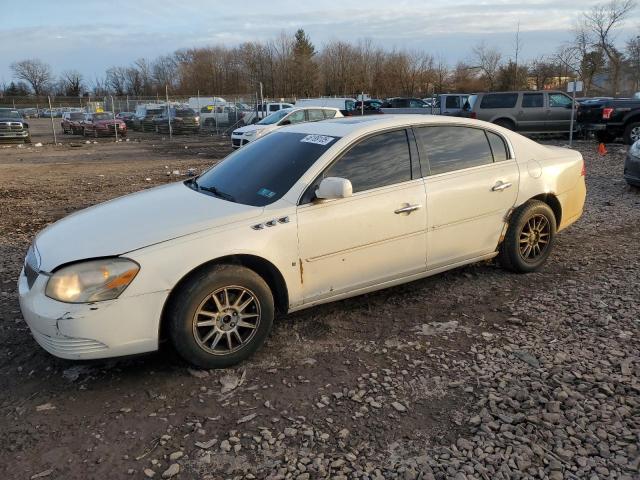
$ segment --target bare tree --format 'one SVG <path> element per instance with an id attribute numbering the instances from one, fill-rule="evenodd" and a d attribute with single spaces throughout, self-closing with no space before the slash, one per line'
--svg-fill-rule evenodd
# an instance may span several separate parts
<path id="1" fill-rule="evenodd" d="M 83 80 L 83 76 L 76 70 L 68 70 L 63 72 L 60 76 L 60 84 L 65 96 L 80 96 L 84 89 Z"/>
<path id="2" fill-rule="evenodd" d="M 110 67 L 105 74 L 106 85 L 109 90 L 116 95 L 124 95 L 126 92 L 126 77 L 127 69 L 124 67 Z"/>
<path id="3" fill-rule="evenodd" d="M 590 11 L 585 14 L 585 27 L 594 37 L 595 44 L 603 50 L 609 62 L 611 91 L 614 95 L 618 93 L 620 76 L 623 59 L 623 55 L 615 46 L 615 30 L 623 23 L 635 6 L 635 0 L 610 0 L 608 3 L 600 4 L 593 7 Z"/>
<path id="4" fill-rule="evenodd" d="M 18 79 L 26 81 L 32 88 L 36 96 L 41 95 L 52 80 L 53 76 L 51 66 L 38 59 L 27 59 L 11 64 L 11 68 L 14 72 L 14 77 Z"/>
<path id="5" fill-rule="evenodd" d="M 634 82 L 634 91 L 640 91 L 640 36 L 637 36 L 629 40 L 626 44 L 626 53 L 628 69 Z"/>
<path id="6" fill-rule="evenodd" d="M 476 68 L 479 69 L 487 84 L 488 90 L 493 90 L 495 86 L 496 76 L 497 75 L 502 57 L 501 53 L 496 49 L 492 47 L 488 47 L 483 41 L 479 45 L 473 48 L 474 59 Z"/>

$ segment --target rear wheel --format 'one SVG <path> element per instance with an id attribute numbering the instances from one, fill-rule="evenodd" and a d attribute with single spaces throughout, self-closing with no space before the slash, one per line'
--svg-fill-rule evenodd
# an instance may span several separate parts
<path id="1" fill-rule="evenodd" d="M 255 272 L 244 267 L 232 265 L 218 265 L 187 280 L 174 297 L 168 309 L 168 324 L 171 341 L 180 355 L 189 362 L 203 368 L 225 368 L 241 362 L 250 356 L 263 345 L 271 329 L 274 315 L 274 301 L 272 293 L 265 281 Z"/>
<path id="2" fill-rule="evenodd" d="M 536 200 L 530 200 L 516 210 L 510 219 L 506 235 L 500 247 L 499 259 L 502 266 L 509 270 L 520 273 L 526 273 L 533 272 L 541 268 L 550 254 L 554 245 L 556 230 L 556 220 L 553 211 L 546 203 Z"/>
<path id="3" fill-rule="evenodd" d="M 625 129 L 623 138 L 625 144 L 630 145 L 640 140 L 640 122 L 631 122 Z"/>
<path id="4" fill-rule="evenodd" d="M 494 124 L 507 129 L 511 130 L 515 130 L 515 125 L 511 120 L 505 119 L 498 119 L 493 122 Z"/>

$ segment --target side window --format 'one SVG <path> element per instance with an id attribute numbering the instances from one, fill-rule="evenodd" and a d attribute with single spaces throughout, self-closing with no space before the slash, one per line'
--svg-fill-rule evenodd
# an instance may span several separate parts
<path id="1" fill-rule="evenodd" d="M 445 108 L 450 109 L 448 108 L 456 109 L 460 108 L 460 106 L 459 102 L 460 98 L 456 96 L 448 96 L 447 98 L 446 96 Z"/>
<path id="2" fill-rule="evenodd" d="M 286 117 L 286 121 L 287 119 L 292 124 L 300 123 L 305 121 L 305 111 L 303 110 L 299 110 L 290 114 Z"/>
<path id="3" fill-rule="evenodd" d="M 272 112 L 278 111 L 280 108 L 280 106 L 278 105 L 270 105 L 269 107 L 269 111 Z"/>
<path id="4" fill-rule="evenodd" d="M 420 108 L 424 106 L 424 103 L 418 100 L 412 99 L 409 102 L 410 109 L 411 108 Z"/>
<path id="5" fill-rule="evenodd" d="M 492 132 L 487 131 L 486 133 L 490 144 L 491 148 L 493 154 L 494 162 L 506 161 L 509 157 L 507 147 L 503 139 L 498 135 Z"/>
<path id="6" fill-rule="evenodd" d="M 419 147 L 426 153 L 430 168 L 430 174 L 434 175 L 493 163 L 493 156 L 486 136 L 483 130 L 474 128 L 451 126 L 453 127 L 424 127 L 415 129 Z"/>
<path id="7" fill-rule="evenodd" d="M 572 103 L 572 99 L 567 96 L 563 94 L 559 93 L 549 93 L 549 107 L 557 107 L 568 108 Z"/>
<path id="8" fill-rule="evenodd" d="M 308 120 L 311 122 L 322 120 L 325 118 L 324 114 L 322 109 L 311 109 L 307 111 L 308 113 Z"/>
<path id="9" fill-rule="evenodd" d="M 336 177 L 345 178 L 351 181 L 354 193 L 403 182 L 411 180 L 411 165 L 407 135 L 404 129 L 380 134 L 366 139 L 354 146 L 333 165 L 323 173 L 323 177 Z"/>
<path id="10" fill-rule="evenodd" d="M 544 98 L 543 93 L 523 93 L 522 106 L 524 108 L 542 108 L 544 105 Z"/>
<path id="11" fill-rule="evenodd" d="M 334 118 L 336 114 L 336 111 L 334 110 L 325 109 L 323 110 L 324 116 L 324 118 L 329 119 Z"/>
<path id="12" fill-rule="evenodd" d="M 511 108 L 515 107 L 518 97 L 518 93 L 511 93 L 507 94 L 488 94 L 484 95 L 481 101 L 480 108 L 485 109 Z"/>

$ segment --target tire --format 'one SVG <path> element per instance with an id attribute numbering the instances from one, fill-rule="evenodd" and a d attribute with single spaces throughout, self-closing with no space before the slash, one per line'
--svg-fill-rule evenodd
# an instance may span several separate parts
<path id="1" fill-rule="evenodd" d="M 32 142 L 31 138 L 31 134 L 29 133 L 24 139 L 24 143 L 27 144 L 31 144 Z"/>
<path id="2" fill-rule="evenodd" d="M 634 143 L 640 139 L 640 122 L 633 122 L 626 126 L 623 136 L 624 144 L 630 145 Z"/>
<path id="3" fill-rule="evenodd" d="M 248 268 L 232 265 L 219 265 L 195 275 L 186 281 L 173 298 L 167 310 L 167 319 L 169 336 L 177 352 L 188 362 L 202 368 L 227 368 L 248 358 L 264 344 L 271 330 L 274 316 L 274 300 L 271 290 L 262 277 Z M 239 318 L 242 314 L 248 315 L 247 319 Z M 241 310 L 243 303 L 251 301 Z M 197 327 L 196 322 L 206 324 Z M 240 306 L 234 306 L 235 302 L 240 302 Z M 219 301 L 214 302 L 214 294 Z"/>
<path id="4" fill-rule="evenodd" d="M 511 120 L 505 119 L 498 119 L 493 122 L 494 124 L 507 129 L 510 130 L 514 131 L 515 129 L 515 125 Z"/>
<path id="5" fill-rule="evenodd" d="M 499 257 L 499 262 L 505 269 L 519 273 L 530 273 L 538 270 L 544 265 L 554 246 L 556 230 L 556 218 L 551 208 L 544 202 L 537 200 L 530 200 L 515 210 L 510 219 L 505 238 L 500 246 Z M 528 238 L 532 238 L 532 242 L 537 243 L 528 244 L 520 243 Z M 528 231 L 537 232 L 533 238 Z M 548 239 L 546 243 L 542 243 L 544 239 Z M 530 248 L 528 253 L 526 247 Z M 539 249 L 537 254 L 535 248 Z"/>
<path id="6" fill-rule="evenodd" d="M 595 135 L 598 142 L 603 143 L 610 143 L 614 141 L 615 140 L 615 136 L 608 132 L 604 131 L 596 131 Z"/>

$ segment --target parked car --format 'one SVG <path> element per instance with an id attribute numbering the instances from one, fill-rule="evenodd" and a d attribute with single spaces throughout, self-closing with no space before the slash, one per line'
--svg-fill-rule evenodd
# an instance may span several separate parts
<path id="1" fill-rule="evenodd" d="M 133 124 L 135 115 L 135 112 L 118 112 L 120 113 L 116 114 L 116 118 L 120 119 L 125 122 L 128 128 L 133 128 Z"/>
<path id="2" fill-rule="evenodd" d="M 318 98 L 308 98 L 296 100 L 295 105 L 297 107 L 327 107 L 339 109 L 344 116 L 352 115 L 355 108 L 356 101 L 354 98 L 346 97 L 320 97 Z"/>
<path id="3" fill-rule="evenodd" d="M 0 108 L 0 140 L 21 140 L 25 143 L 30 143 L 31 140 L 28 123 L 24 119 L 18 110 L 9 108 Z"/>
<path id="4" fill-rule="evenodd" d="M 569 133 L 570 128 L 571 112 L 574 102 L 567 94 L 559 91 L 516 91 L 508 92 L 479 93 L 470 95 L 461 116 L 487 121 L 514 131 L 530 133 Z M 578 128 L 576 123 L 574 130 Z"/>
<path id="5" fill-rule="evenodd" d="M 84 126 L 83 122 L 85 119 L 85 114 L 81 112 L 64 112 L 62 116 L 61 126 L 63 134 L 73 134 L 75 135 L 82 134 Z"/>
<path id="6" fill-rule="evenodd" d="M 443 94 L 432 97 L 423 99 L 409 98 L 396 98 L 388 99 L 382 107 L 383 113 L 394 114 L 428 114 L 456 116 L 460 116 L 464 105 L 468 98 L 468 94 Z"/>
<path id="7" fill-rule="evenodd" d="M 351 113 L 354 115 L 361 115 L 382 114 L 384 113 L 381 108 L 383 104 L 383 100 L 372 99 L 368 99 L 370 100 L 358 101 L 355 102 L 354 109 Z"/>
<path id="8" fill-rule="evenodd" d="M 640 140 L 638 140 L 632 144 L 627 153 L 624 168 L 624 178 L 629 185 L 640 188 Z"/>
<path id="9" fill-rule="evenodd" d="M 172 107 L 155 117 L 153 121 L 156 133 L 169 133 L 169 120 L 171 123 L 171 131 L 175 133 L 184 133 L 188 132 L 193 133 L 198 133 L 200 130 L 200 118 L 196 112 L 190 108 L 180 107 Z"/>
<path id="10" fill-rule="evenodd" d="M 127 127 L 124 121 L 118 119 L 114 119 L 114 114 L 111 112 L 103 112 L 99 113 L 91 113 L 85 114 L 85 117 L 82 123 L 82 134 L 85 136 L 91 136 L 95 137 L 115 135 L 117 130 L 117 134 L 124 137 L 127 133 Z"/>
<path id="11" fill-rule="evenodd" d="M 164 110 L 166 110 L 166 106 L 162 104 L 142 104 L 136 106 L 135 115 L 132 120 L 132 129 L 143 132 L 148 131 L 155 131 L 155 126 L 153 122 L 155 116 L 162 115 Z"/>
<path id="12" fill-rule="evenodd" d="M 237 124 L 245 124 L 245 115 L 247 115 L 246 111 L 241 111 L 233 104 L 226 104 L 222 105 L 207 105 L 201 108 L 200 113 L 200 121 L 202 126 L 206 128 L 223 127 L 228 127 Z M 250 112 L 249 116 L 255 117 L 255 112 Z"/>
<path id="13" fill-rule="evenodd" d="M 62 219 L 39 233 L 28 250 L 18 286 L 21 311 L 37 343 L 56 356 L 73 359 L 105 358 L 157 350 L 163 334 L 187 361 L 204 368 L 227 367 L 246 359 L 266 341 L 276 311 L 286 313 L 415 280 L 459 266 L 498 257 L 505 268 L 518 272 L 539 271 L 550 256 L 557 234 L 581 217 L 585 198 L 584 160 L 572 149 L 544 146 L 494 124 L 449 117 L 380 115 L 367 119 L 345 118 L 286 126 L 240 149 L 199 176 L 108 201 Z"/>
<path id="14" fill-rule="evenodd" d="M 400 108 L 404 109 L 411 108 L 427 108 L 427 104 L 421 99 L 417 98 L 393 97 L 385 100 L 382 105 L 382 108 L 394 108 L 398 109 Z"/>
<path id="15" fill-rule="evenodd" d="M 640 99 L 599 99 L 581 103 L 578 109 L 577 116 L 579 122 L 585 132 L 594 132 L 598 141 L 607 143 L 621 137 L 626 145 L 630 145 L 640 140 Z"/>
<path id="16" fill-rule="evenodd" d="M 25 108 L 21 110 L 22 117 L 26 119 L 33 118 L 38 118 L 40 115 L 40 111 L 36 108 Z"/>
<path id="17" fill-rule="evenodd" d="M 280 110 L 266 117 L 255 124 L 239 128 L 233 131 L 231 135 L 232 145 L 234 149 L 239 148 L 284 126 L 300 123 L 320 121 L 322 120 L 343 117 L 341 111 L 336 108 L 302 107 L 293 107 Z"/>

